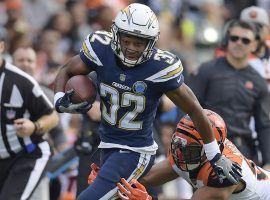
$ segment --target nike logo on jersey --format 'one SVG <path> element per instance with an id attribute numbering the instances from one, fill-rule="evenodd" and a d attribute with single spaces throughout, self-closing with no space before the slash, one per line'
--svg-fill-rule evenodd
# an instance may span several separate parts
<path id="1" fill-rule="evenodd" d="M 118 151 L 121 153 L 130 153 L 130 151 L 128 150 L 122 150 L 122 149 Z"/>
<path id="2" fill-rule="evenodd" d="M 178 84 L 179 82 L 180 84 L 181 78 L 180 76 L 177 80 Z"/>

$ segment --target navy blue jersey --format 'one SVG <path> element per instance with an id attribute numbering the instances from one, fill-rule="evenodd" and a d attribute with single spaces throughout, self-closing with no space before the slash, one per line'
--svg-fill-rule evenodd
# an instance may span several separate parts
<path id="1" fill-rule="evenodd" d="M 103 31 L 99 31 L 87 36 L 83 43 L 80 57 L 89 68 L 97 73 L 97 79 L 98 89 L 101 100 L 101 106 L 102 118 L 100 126 L 100 137 L 102 142 L 112 144 L 118 144 L 133 147 L 146 147 L 154 144 L 152 133 L 153 123 L 155 116 L 159 99 L 165 92 L 176 89 L 183 83 L 184 79 L 182 74 L 183 68 L 181 62 L 178 57 L 166 51 L 155 49 L 149 60 L 132 68 L 124 67 L 115 55 L 110 45 L 111 39 L 111 34 Z"/>

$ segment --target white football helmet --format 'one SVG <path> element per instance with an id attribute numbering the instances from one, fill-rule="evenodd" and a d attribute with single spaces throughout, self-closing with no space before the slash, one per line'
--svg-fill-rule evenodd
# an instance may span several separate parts
<path id="1" fill-rule="evenodd" d="M 133 67 L 138 64 L 144 62 L 149 59 L 152 53 L 153 48 L 159 37 L 159 26 L 157 18 L 155 14 L 148 6 L 141 4 L 137 3 L 133 3 L 119 12 L 116 17 L 111 28 L 112 33 L 113 37 L 111 42 L 111 46 L 114 52 L 127 67 Z M 127 34 L 146 39 L 148 40 L 146 47 L 139 59 L 135 60 L 130 60 L 125 57 L 123 51 L 121 50 L 120 39 L 120 33 L 123 33 Z"/>

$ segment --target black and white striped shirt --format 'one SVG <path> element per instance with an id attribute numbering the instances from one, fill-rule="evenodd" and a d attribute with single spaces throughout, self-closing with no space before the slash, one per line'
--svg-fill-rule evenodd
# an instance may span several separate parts
<path id="1" fill-rule="evenodd" d="M 25 149 L 29 144 L 36 143 L 43 141 L 42 136 L 33 134 L 35 135 L 24 137 L 18 137 L 14 128 L 13 121 L 19 118 L 27 118 L 31 120 L 31 121 L 35 121 L 44 115 L 52 113 L 53 107 L 51 103 L 45 95 L 36 80 L 29 75 L 18 68 L 4 61 L 0 69 L 0 120 L 1 124 L 0 135 L 0 159 L 8 158 L 15 155 Z"/>

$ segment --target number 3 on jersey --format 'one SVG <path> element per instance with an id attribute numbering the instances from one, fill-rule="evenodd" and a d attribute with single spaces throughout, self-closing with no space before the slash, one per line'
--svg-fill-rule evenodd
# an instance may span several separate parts
<path id="1" fill-rule="evenodd" d="M 138 130 L 142 129 L 142 127 L 143 121 L 135 121 L 135 119 L 138 114 L 143 112 L 145 108 L 145 98 L 146 97 L 133 94 L 134 93 L 126 92 L 124 93 L 120 96 L 119 92 L 114 88 L 103 83 L 101 83 L 100 86 L 100 93 L 101 97 L 108 97 L 109 95 L 110 101 L 110 106 L 108 109 L 103 103 L 102 106 L 102 115 L 105 120 L 110 124 L 115 126 L 118 122 L 118 128 L 124 129 L 127 130 Z M 119 118 L 121 119 L 117 119 L 117 113 L 119 109 L 119 108 L 124 107 L 133 106 L 134 104 L 134 109 L 131 111 L 129 111 L 124 114 Z"/>

